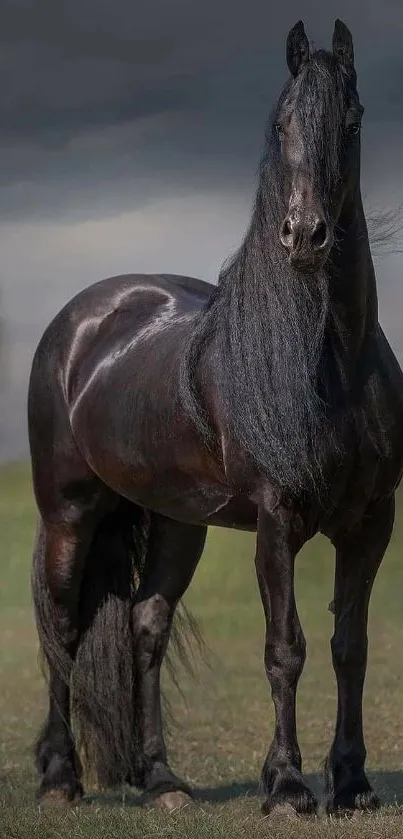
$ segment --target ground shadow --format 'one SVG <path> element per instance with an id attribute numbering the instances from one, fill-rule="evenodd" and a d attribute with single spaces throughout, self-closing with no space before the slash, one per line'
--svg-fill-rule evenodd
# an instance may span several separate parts
<path id="1" fill-rule="evenodd" d="M 224 803 L 241 798 L 248 797 L 263 798 L 262 792 L 257 781 L 253 779 L 221 785 L 208 787 L 196 787 L 193 791 L 196 802 L 217 804 Z M 403 771 L 381 772 L 368 772 L 368 778 L 381 799 L 382 805 L 403 806 Z M 122 797 L 122 793 L 118 794 L 95 795 L 86 797 L 86 804 L 113 804 L 122 803 L 123 799 L 126 806 L 139 806 L 139 796 L 131 790 Z M 320 803 L 323 801 L 324 794 L 323 775 L 317 773 L 305 775 L 306 781 Z"/>
<path id="2" fill-rule="evenodd" d="M 383 806 L 403 806 L 403 771 L 389 771 L 367 772 L 368 779 L 375 792 L 378 794 Z M 324 796 L 324 778 L 322 773 L 316 773 L 305 776 L 308 784 L 320 802 Z"/>
<path id="3" fill-rule="evenodd" d="M 256 797 L 262 795 L 258 782 L 255 779 L 218 786 L 195 788 L 194 795 L 196 801 L 207 803 L 222 803 L 244 797 Z"/>
<path id="4" fill-rule="evenodd" d="M 262 797 L 262 793 L 256 780 L 236 782 L 231 784 L 213 787 L 206 787 L 195 790 L 195 798 L 200 801 L 214 803 L 222 803 L 245 796 Z M 379 796 L 383 805 L 403 806 L 403 771 L 381 772 L 368 772 L 369 781 Z M 319 773 L 304 775 L 309 786 L 319 801 L 323 801 L 324 795 L 324 782 L 323 775 Z"/>
<path id="5" fill-rule="evenodd" d="M 368 772 L 369 779 L 375 790 L 379 795 L 383 805 L 394 805 L 403 806 L 403 771 L 381 772 Z"/>

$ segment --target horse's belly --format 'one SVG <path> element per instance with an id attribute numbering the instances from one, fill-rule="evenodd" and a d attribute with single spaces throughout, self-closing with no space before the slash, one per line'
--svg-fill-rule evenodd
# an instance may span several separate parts
<path id="1" fill-rule="evenodd" d="M 255 504 L 246 497 L 237 497 L 231 499 L 222 509 L 211 515 L 206 523 L 207 524 L 242 530 L 256 531 L 257 527 L 257 508 Z"/>
<path id="2" fill-rule="evenodd" d="M 171 481 L 167 475 L 162 479 L 150 481 L 148 477 L 143 481 L 138 473 L 132 485 L 125 485 L 116 486 L 116 490 L 127 497 L 132 501 L 148 509 L 179 521 L 201 525 L 212 525 L 243 530 L 255 531 L 257 524 L 257 506 L 245 496 L 234 496 L 227 487 L 203 482 L 191 484 L 185 476 L 173 476 Z"/>

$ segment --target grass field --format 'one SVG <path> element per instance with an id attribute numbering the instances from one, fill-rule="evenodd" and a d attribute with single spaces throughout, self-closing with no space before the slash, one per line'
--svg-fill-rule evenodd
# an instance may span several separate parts
<path id="1" fill-rule="evenodd" d="M 199 619 L 210 651 L 206 665 L 201 662 L 196 684 L 183 675 L 183 698 L 170 686 L 169 691 L 178 724 L 169 737 L 173 765 L 197 790 L 197 803 L 174 815 L 136 809 L 131 791 L 101 796 L 93 792 L 82 806 L 69 810 L 40 810 L 34 802 L 35 779 L 31 753 L 33 739 L 45 713 L 45 692 L 37 661 L 37 645 L 30 600 L 29 571 L 35 515 L 27 467 L 13 466 L 0 471 L 0 837 L 54 837 L 60 839 L 151 837 L 203 838 L 212 837 L 335 837 L 403 837 L 403 564 L 400 547 L 403 543 L 403 502 L 396 523 L 394 537 L 374 588 L 370 617 L 370 652 L 364 711 L 369 773 L 385 805 L 379 814 L 348 819 L 327 819 L 323 814 L 311 821 L 278 821 L 261 816 L 257 782 L 273 728 L 273 712 L 263 666 L 263 617 L 254 574 L 254 538 L 248 534 L 211 530 L 204 555 L 186 600 Z M 332 596 L 333 558 L 329 545 L 319 538 L 306 547 L 298 561 L 297 590 L 300 615 L 308 643 L 308 657 L 299 692 L 298 715 L 301 750 L 308 780 L 320 795 L 320 768 L 332 738 L 335 715 L 335 684 L 328 651 L 333 619 L 327 608 Z"/>

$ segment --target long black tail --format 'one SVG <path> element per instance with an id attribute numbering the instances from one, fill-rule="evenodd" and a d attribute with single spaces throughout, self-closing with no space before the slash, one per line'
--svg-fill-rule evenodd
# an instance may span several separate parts
<path id="1" fill-rule="evenodd" d="M 55 631 L 51 605 L 43 583 L 42 552 L 38 549 L 34 566 L 34 594 L 39 635 L 48 662 L 71 687 L 72 722 L 78 750 L 87 772 L 103 787 L 116 786 L 126 781 L 139 786 L 144 773 L 137 708 L 132 619 L 132 608 L 144 569 L 150 524 L 150 513 L 122 499 L 114 512 L 106 516 L 98 527 L 86 560 L 79 605 L 80 639 L 74 663 L 60 644 Z M 183 606 L 178 610 L 171 637 L 171 645 L 184 663 L 191 666 L 193 651 L 190 638 L 195 638 L 200 649 L 202 642 L 195 622 Z M 174 675 L 173 663 L 171 658 L 168 662 L 170 671 Z"/>
<path id="2" fill-rule="evenodd" d="M 131 506 L 122 501 L 115 512 L 107 516 L 98 527 L 87 558 L 81 588 L 79 608 L 80 626 L 80 641 L 72 672 L 72 710 L 78 749 L 87 768 L 91 769 L 100 785 L 108 787 L 122 782 L 133 773 L 140 776 L 141 768 L 135 764 L 141 760 L 138 744 L 138 724 L 136 717 L 134 651 L 131 620 L 131 611 L 144 564 L 148 538 L 149 516 L 143 509 Z"/>

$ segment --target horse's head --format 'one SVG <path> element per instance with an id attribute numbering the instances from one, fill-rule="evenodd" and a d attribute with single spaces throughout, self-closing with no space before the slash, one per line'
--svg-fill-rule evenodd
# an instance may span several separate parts
<path id="1" fill-rule="evenodd" d="M 286 213 L 281 222 L 279 233 L 281 241 L 293 266 L 304 271 L 312 271 L 321 267 L 327 258 L 333 243 L 335 229 L 345 206 L 354 198 L 359 182 L 360 160 L 360 129 L 363 110 L 357 91 L 352 36 L 345 25 L 337 19 L 334 31 L 332 52 L 320 50 L 310 55 L 309 43 L 301 20 L 291 30 L 287 39 L 287 61 L 291 76 L 279 100 L 274 120 L 272 141 L 277 149 L 281 198 Z"/>

